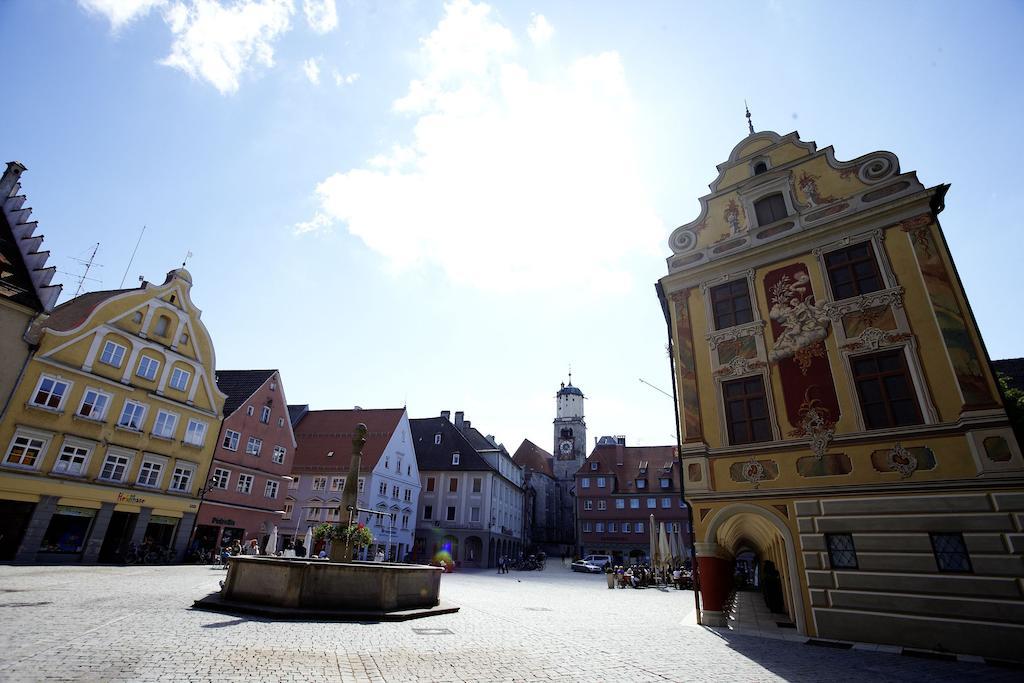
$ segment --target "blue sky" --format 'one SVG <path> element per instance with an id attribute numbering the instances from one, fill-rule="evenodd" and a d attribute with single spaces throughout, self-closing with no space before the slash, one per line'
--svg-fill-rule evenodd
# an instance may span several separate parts
<path id="1" fill-rule="evenodd" d="M 664 273 L 670 229 L 693 219 L 716 168 L 746 131 L 742 100 L 749 100 L 757 129 L 799 133 L 846 160 L 882 148 L 893 152 L 928 185 L 952 183 L 942 223 L 992 357 L 1022 356 L 1020 315 L 1005 303 L 1006 287 L 1022 260 L 1020 212 L 1014 208 L 1024 176 L 1021 158 L 1023 4 L 1006 2 L 718 3 L 646 2 L 392 2 L 300 0 L 9 0 L 0 4 L 0 42 L 5 45 L 6 106 L 0 114 L 2 154 L 29 167 L 22 184 L 56 266 L 67 273 L 99 241 L 98 288 L 117 288 L 142 225 L 148 228 L 125 285 L 142 276 L 158 282 L 191 251 L 194 292 L 224 368 L 278 367 L 290 400 L 319 408 L 408 406 L 413 417 L 457 409 L 513 450 L 525 436 L 550 449 L 555 390 L 572 364 L 575 383 L 586 392 L 589 436 L 624 432 L 632 445 L 673 443 L 673 404 L 638 378 L 670 390 L 664 323 L 652 284 Z"/>

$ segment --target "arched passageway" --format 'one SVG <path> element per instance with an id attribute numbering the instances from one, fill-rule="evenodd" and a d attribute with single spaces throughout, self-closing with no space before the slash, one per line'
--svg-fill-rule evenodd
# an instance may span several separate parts
<path id="1" fill-rule="evenodd" d="M 741 562 L 747 561 L 747 576 L 758 583 L 772 611 L 786 614 L 802 634 L 807 634 L 804 612 L 803 597 L 797 572 L 795 548 L 791 532 L 783 519 L 765 508 L 745 503 L 735 503 L 717 510 L 709 520 L 704 543 L 696 543 L 698 559 L 703 607 L 701 620 L 710 625 L 725 623 L 724 604 L 733 588 L 739 558 Z"/>

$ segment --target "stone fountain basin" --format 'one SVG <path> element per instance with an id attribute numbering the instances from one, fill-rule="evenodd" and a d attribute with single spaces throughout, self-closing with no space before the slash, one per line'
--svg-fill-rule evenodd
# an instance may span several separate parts
<path id="1" fill-rule="evenodd" d="M 195 602 L 197 608 L 236 613 L 241 612 L 281 618 L 313 618 L 401 620 L 457 611 L 457 607 L 442 605 L 439 599 L 442 568 L 421 565 L 369 562 L 338 563 L 324 560 L 247 556 L 230 557 L 228 573 L 221 592 Z"/>

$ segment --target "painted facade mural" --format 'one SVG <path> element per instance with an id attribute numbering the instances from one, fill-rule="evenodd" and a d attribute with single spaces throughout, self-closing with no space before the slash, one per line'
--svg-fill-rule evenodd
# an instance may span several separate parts
<path id="1" fill-rule="evenodd" d="M 794 429 L 790 436 L 811 439 L 812 452 L 820 459 L 832 438 L 840 412 L 824 342 L 829 330 L 829 319 L 822 305 L 816 303 L 806 265 L 798 263 L 768 272 L 763 279 L 764 289 L 768 297 L 769 313 L 774 344 L 769 354 L 769 360 L 778 367 L 784 396 L 787 417 Z"/>
<path id="2" fill-rule="evenodd" d="M 953 283 L 933 241 L 932 230 L 932 221 L 929 214 L 923 214 L 902 222 L 899 228 L 909 235 L 941 333 L 952 363 L 965 404 L 964 410 L 993 407 L 998 405 L 985 378 L 978 351 L 968 331 L 964 315 L 955 296 Z"/>
<path id="3" fill-rule="evenodd" d="M 676 369 L 678 376 L 679 402 L 685 409 L 681 410 L 684 442 L 698 441 L 703 438 L 702 431 L 696 373 L 691 319 L 687 300 L 689 291 L 675 292 L 669 297 L 674 307 L 676 326 L 675 350 L 676 356 Z"/>

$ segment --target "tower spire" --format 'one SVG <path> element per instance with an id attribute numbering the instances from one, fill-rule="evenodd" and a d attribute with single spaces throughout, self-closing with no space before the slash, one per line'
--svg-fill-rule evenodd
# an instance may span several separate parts
<path id="1" fill-rule="evenodd" d="M 747 104 L 746 100 L 744 100 L 745 110 L 745 115 L 747 120 L 749 132 L 752 136 L 755 132 L 754 128 L 752 124 L 751 114 L 749 110 L 749 106 Z"/>

